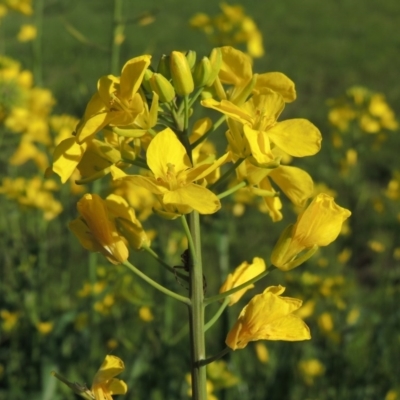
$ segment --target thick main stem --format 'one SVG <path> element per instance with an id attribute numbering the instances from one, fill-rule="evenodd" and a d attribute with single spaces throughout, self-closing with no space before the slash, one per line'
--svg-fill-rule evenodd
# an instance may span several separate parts
<path id="1" fill-rule="evenodd" d="M 190 230 L 193 241 L 189 241 L 191 266 L 190 264 L 190 292 L 191 306 L 189 306 L 191 357 L 191 368 L 193 400 L 206 400 L 207 396 L 206 389 L 206 371 L 204 366 L 200 366 L 200 362 L 206 358 L 204 331 L 204 300 L 203 277 L 201 251 L 200 224 L 199 216 L 198 212 L 194 211 L 190 214 L 189 221 Z"/>

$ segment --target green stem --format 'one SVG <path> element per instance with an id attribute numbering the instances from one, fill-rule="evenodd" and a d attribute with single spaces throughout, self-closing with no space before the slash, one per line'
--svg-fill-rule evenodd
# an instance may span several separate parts
<path id="1" fill-rule="evenodd" d="M 43 18 L 44 0 L 36 0 L 35 5 L 35 23 L 37 32 L 36 37 L 32 44 L 33 50 L 33 69 L 34 81 L 36 86 L 42 86 L 43 82 L 42 71 L 42 38 L 43 22 Z"/>
<path id="2" fill-rule="evenodd" d="M 150 170 L 150 169 L 147 164 L 145 160 L 141 158 L 137 158 L 134 160 L 124 159 L 124 157 L 121 161 L 125 163 L 126 163 L 137 166 L 140 168 L 144 168 L 145 169 Z"/>
<path id="3" fill-rule="evenodd" d="M 205 306 L 212 303 L 223 299 L 243 289 L 249 285 L 254 283 L 266 276 L 270 271 L 266 270 L 255 277 L 242 284 L 227 291 L 214 296 L 209 297 L 204 300 L 204 304 Z"/>
<path id="4" fill-rule="evenodd" d="M 189 322 L 190 334 L 192 391 L 194 400 L 207 400 L 206 379 L 206 371 L 204 367 L 200 366 L 200 362 L 205 359 L 204 316 L 204 303 L 203 280 L 203 275 L 201 253 L 200 222 L 198 211 L 194 211 L 189 215 L 190 221 L 190 230 L 188 233 L 187 223 L 184 223 L 184 228 L 187 233 L 191 257 L 191 264 L 189 269 L 190 273 L 190 284 L 189 288 L 191 303 L 189 307 Z"/>
<path id="5" fill-rule="evenodd" d="M 111 51 L 110 70 L 113 75 L 118 75 L 119 73 L 120 52 L 122 43 L 118 41 L 118 37 L 123 34 L 125 26 L 122 22 L 123 12 L 123 0 L 114 0 L 114 6 L 113 29 L 113 35 L 111 47 Z"/>
<path id="6" fill-rule="evenodd" d="M 199 362 L 199 367 L 204 366 L 209 364 L 221 358 L 230 352 L 232 350 L 228 347 L 226 347 L 226 348 L 217 354 L 213 356 Z"/>
<path id="7" fill-rule="evenodd" d="M 125 266 L 138 276 L 156 289 L 165 294 L 189 306 L 191 305 L 191 302 L 189 298 L 180 295 L 166 288 L 155 281 L 142 272 L 128 261 L 126 261 L 122 264 Z"/>
<path id="8" fill-rule="evenodd" d="M 149 247 L 145 247 L 144 245 L 143 249 L 147 252 L 155 259 L 164 267 L 169 271 L 173 273 L 180 278 L 186 281 L 188 281 L 188 276 L 180 273 L 175 270 L 176 269 L 172 267 L 168 264 L 162 259 L 161 259 L 155 251 Z"/>
<path id="9" fill-rule="evenodd" d="M 209 328 L 211 328 L 213 325 L 219 318 L 222 314 L 225 309 L 228 305 L 230 300 L 228 295 L 228 297 L 226 297 L 221 305 L 217 311 L 211 319 L 205 324 L 204 329 L 205 333 Z"/>
<path id="10" fill-rule="evenodd" d="M 189 108 L 192 107 L 195 102 L 199 96 L 200 96 L 204 89 L 204 87 L 200 87 L 190 99 L 189 102 Z"/>
<path id="11" fill-rule="evenodd" d="M 241 182 L 228 190 L 217 195 L 218 198 L 221 199 L 228 196 L 233 193 L 242 188 L 246 186 L 248 184 L 244 181 Z"/>
<path id="12" fill-rule="evenodd" d="M 227 181 L 230 176 L 239 166 L 245 159 L 244 158 L 240 158 L 220 177 L 220 179 L 213 184 L 209 186 L 210 191 L 211 190 L 215 190 L 218 187 L 222 185 L 225 181 Z"/>

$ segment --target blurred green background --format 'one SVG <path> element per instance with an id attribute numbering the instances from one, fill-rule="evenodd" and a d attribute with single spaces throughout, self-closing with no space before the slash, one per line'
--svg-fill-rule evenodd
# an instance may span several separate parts
<path id="1" fill-rule="evenodd" d="M 284 110 L 283 118 L 305 117 L 319 127 L 323 135 L 323 149 L 316 157 L 295 162 L 313 175 L 314 180 L 336 192 L 338 204 L 353 211 L 346 235 L 299 268 L 288 274 L 275 272 L 257 285 L 258 292 L 267 285 L 279 283 L 287 287 L 286 296 L 302 298 L 311 311 L 306 320 L 314 338 L 309 342 L 267 342 L 265 347 L 249 346 L 224 358 L 227 364 L 209 373 L 219 399 L 279 400 L 372 399 L 400 400 L 400 240 L 398 195 L 396 188 L 400 142 L 398 129 L 365 135 L 355 119 L 342 137 L 342 145 L 334 145 L 338 129 L 328 119 L 328 111 L 336 105 L 346 103 L 362 109 L 346 91 L 351 87 L 361 85 L 371 90 L 366 98 L 377 92 L 385 95 L 387 102 L 397 115 L 400 102 L 400 85 L 396 82 L 400 61 L 400 5 L 397 0 L 371 1 L 338 0 L 322 2 L 314 0 L 282 0 L 278 2 L 243 1 L 229 4 L 241 4 L 256 23 L 264 38 L 265 56 L 254 61 L 254 72 L 281 71 L 295 81 L 298 98 Z M 126 399 L 160 399 L 187 398 L 188 341 L 184 325 L 185 309 L 150 289 L 119 267 L 111 266 L 101 257 L 95 259 L 82 249 L 67 228 L 67 222 L 76 217 L 76 202 L 80 197 L 64 187 L 54 195 L 63 205 L 63 212 L 52 221 L 44 221 L 41 210 L 22 207 L 5 195 L 1 195 L 0 238 L 1 259 L 0 274 L 0 399 L 73 399 L 73 395 L 49 374 L 54 369 L 71 380 L 90 385 L 91 379 L 106 354 L 112 353 L 124 359 L 126 370 L 122 376 L 130 387 Z M 42 13 L 25 16 L 12 11 L 1 19 L 1 53 L 20 62 L 23 69 L 36 71 L 37 85 L 50 90 L 56 100 L 52 114 L 68 114 L 80 118 L 100 76 L 110 73 L 110 46 L 113 35 L 114 0 L 33 0 L 33 7 L 43 6 Z M 221 12 L 215 1 L 125 1 L 123 15 L 126 23 L 119 64 L 139 54 L 152 54 L 156 63 L 160 55 L 171 51 L 192 49 L 203 55 L 212 48 L 205 35 L 189 26 L 189 19 L 199 11 L 213 16 Z M 285 203 L 285 219 L 273 225 L 269 217 L 247 207 L 243 215 L 233 218 L 230 208 L 204 220 L 203 240 L 209 293 L 216 292 L 227 273 L 242 262 L 259 255 L 267 260 L 279 232 L 295 218 L 290 206 Z M 152 217 L 144 223 L 146 229 L 157 229 L 158 233 L 153 245 L 173 265 L 179 265 L 184 245 L 178 222 L 164 222 Z M 30 177 L 37 174 L 34 163 L 18 166 L 8 164 L 21 139 L 1 125 L 0 169 L 3 178 Z M 223 349 L 226 332 L 235 320 L 244 301 L 210 330 L 207 337 L 209 355 Z M 148 255 L 139 253 L 131 258 L 152 277 L 182 293 L 186 291 L 173 276 L 167 276 Z M 38 23 L 40 14 L 42 18 L 41 52 L 16 38 L 22 24 Z M 146 321 L 142 307 L 151 309 L 154 319 Z M 52 324 L 48 332 L 37 327 L 40 321 Z M 349 148 L 357 152 L 357 162 L 350 162 Z M 335 105 L 327 100 L 341 98 Z"/>

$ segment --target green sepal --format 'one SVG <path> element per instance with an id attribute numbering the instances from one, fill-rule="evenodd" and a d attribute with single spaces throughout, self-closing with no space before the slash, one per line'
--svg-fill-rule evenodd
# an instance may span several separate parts
<path id="1" fill-rule="evenodd" d="M 195 86 L 196 87 L 201 87 L 205 86 L 209 79 L 212 69 L 210 61 L 207 57 L 203 57 L 201 61 L 200 62 L 196 64 L 193 74 L 193 78 Z"/>
<path id="2" fill-rule="evenodd" d="M 165 78 L 170 79 L 171 79 L 170 64 L 170 58 L 169 56 L 164 54 L 164 55 L 161 56 L 157 69 L 157 73 L 158 73 L 162 74 Z"/>
<path id="3" fill-rule="evenodd" d="M 279 268 L 280 270 L 285 271 L 285 272 L 293 269 L 301 265 L 302 264 L 314 255 L 319 248 L 316 244 L 313 247 L 309 249 L 302 253 L 293 260 L 287 263 L 280 267 Z"/>
<path id="4" fill-rule="evenodd" d="M 93 393 L 84 385 L 80 385 L 79 383 L 73 382 L 68 381 L 68 380 L 60 375 L 56 372 L 52 371 L 51 374 L 66 385 L 67 386 L 76 394 L 83 398 L 88 400 L 92 400 L 96 398 L 95 397 Z"/>
<path id="5" fill-rule="evenodd" d="M 195 51 L 191 50 L 188 50 L 185 55 L 188 62 L 191 70 L 193 70 L 195 66 L 196 62 L 197 55 Z"/>
<path id="6" fill-rule="evenodd" d="M 271 256 L 271 263 L 280 269 L 288 249 L 292 241 L 292 231 L 295 224 L 290 224 L 292 225 L 287 226 L 280 236 L 278 240 L 273 249 Z"/>

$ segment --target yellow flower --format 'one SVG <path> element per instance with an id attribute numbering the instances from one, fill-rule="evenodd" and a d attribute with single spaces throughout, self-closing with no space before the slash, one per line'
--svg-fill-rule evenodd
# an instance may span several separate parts
<path id="1" fill-rule="evenodd" d="M 268 348 L 264 345 L 266 344 L 258 342 L 255 344 L 255 348 L 256 354 L 258 359 L 261 363 L 266 364 L 268 363 L 270 358 Z"/>
<path id="2" fill-rule="evenodd" d="M 35 26 L 34 25 L 30 25 L 26 24 L 28 25 L 22 25 L 17 37 L 19 41 L 24 42 L 26 42 L 31 41 L 35 39 L 37 34 L 37 30 Z"/>
<path id="3" fill-rule="evenodd" d="M 1 325 L 3 330 L 6 332 L 11 331 L 16 325 L 20 316 L 20 312 L 11 312 L 5 309 L 1 309 L 3 310 L 0 310 L 0 316 L 3 321 Z"/>
<path id="4" fill-rule="evenodd" d="M 242 310 L 237 321 L 228 334 L 226 340 L 226 344 L 234 350 L 244 348 L 250 341 L 263 340 L 278 340 L 293 341 L 306 340 L 311 338 L 309 328 L 300 318 L 293 314 L 300 307 L 303 301 L 293 298 L 279 296 L 284 292 L 285 288 L 281 286 L 270 286 L 262 294 L 254 296 L 252 300 Z"/>
<path id="5" fill-rule="evenodd" d="M 142 321 L 147 322 L 151 322 L 154 318 L 150 308 L 146 306 L 142 306 L 139 310 L 139 317 Z"/>
<path id="6" fill-rule="evenodd" d="M 112 400 L 112 395 L 126 394 L 127 390 L 127 386 L 125 382 L 119 379 L 115 378 L 115 376 L 121 373 L 125 369 L 123 361 L 119 358 L 111 355 L 107 355 L 104 361 L 94 377 L 91 390 L 94 395 L 96 400 Z"/>
<path id="7" fill-rule="evenodd" d="M 185 214 L 190 212 L 194 209 L 203 214 L 209 214 L 214 213 L 220 209 L 221 205 L 219 200 L 214 193 L 194 181 L 199 181 L 219 167 L 227 158 L 228 154 L 222 157 L 212 164 L 202 164 L 192 168 L 191 163 L 184 147 L 171 129 L 167 128 L 157 134 L 148 147 L 147 152 L 147 162 L 150 169 L 153 173 L 155 177 L 148 177 L 137 175 L 132 176 L 126 175 L 122 171 L 117 168 L 112 168 L 112 172 L 114 179 L 127 179 L 136 185 L 144 187 L 153 193 L 159 196 L 166 210 L 180 214 Z"/>
<path id="8" fill-rule="evenodd" d="M 118 232 L 114 222 L 111 218 L 105 202 L 101 197 L 95 194 L 87 194 L 78 202 L 77 207 L 81 217 L 69 223 L 69 227 L 79 240 L 83 247 L 90 251 L 101 252 L 111 263 L 116 264 L 124 262 L 128 258 L 129 254 L 128 249 L 123 239 Z"/>
<path id="9" fill-rule="evenodd" d="M 189 24 L 194 28 L 200 29 L 209 36 L 210 41 L 219 45 L 246 43 L 248 52 L 251 57 L 259 57 L 263 56 L 264 52 L 261 33 L 258 29 L 253 19 L 246 15 L 242 7 L 237 5 L 230 5 L 226 3 L 220 3 L 222 13 L 212 18 L 203 13 L 199 13 L 192 17 Z"/>
<path id="10" fill-rule="evenodd" d="M 98 91 L 88 103 L 84 116 L 77 128 L 77 133 L 76 138 L 78 143 L 82 143 L 90 137 L 95 134 L 108 125 L 115 127 L 131 127 L 136 118 L 143 110 L 143 100 L 138 92 L 145 72 L 147 68 L 150 64 L 151 56 L 145 55 L 131 59 L 122 67 L 121 78 L 110 75 L 104 76 L 98 80 Z"/>
<path id="11" fill-rule="evenodd" d="M 253 263 L 249 264 L 249 263 L 245 261 L 241 265 L 237 267 L 233 273 L 229 274 L 226 280 L 220 289 L 220 293 L 225 292 L 242 284 L 250 280 L 265 271 L 266 267 L 264 260 L 258 257 L 253 258 Z M 229 296 L 230 298 L 229 306 L 231 306 L 239 301 L 242 296 L 246 293 L 246 291 L 253 288 L 255 284 L 251 284 Z"/>
<path id="12" fill-rule="evenodd" d="M 333 319 L 331 314 L 327 312 L 323 312 L 318 318 L 318 324 L 320 328 L 323 332 L 327 333 L 332 331 L 334 327 L 334 324 Z"/>
<path id="13" fill-rule="evenodd" d="M 319 376 L 323 375 L 325 372 L 325 368 L 323 364 L 317 359 L 310 359 L 308 360 L 304 360 L 299 362 L 298 366 L 303 378 L 308 385 L 312 385 L 314 383 L 314 379 Z"/>
<path id="14" fill-rule="evenodd" d="M 314 254 L 317 248 L 323 246 L 327 246 L 336 239 L 340 232 L 344 221 L 351 215 L 350 211 L 339 206 L 335 203 L 333 198 L 323 193 L 319 193 L 313 200 L 305 210 L 299 215 L 295 224 L 288 227 L 281 236 L 272 253 L 271 260 L 274 265 L 280 269 L 286 271 L 296 267 Z M 304 250 L 308 251 L 298 258 L 298 256 Z"/>
<path id="15" fill-rule="evenodd" d="M 290 166 L 281 165 L 271 169 L 258 167 L 247 160 L 236 169 L 238 181 L 245 180 L 248 184 L 247 188 L 252 194 L 260 196 L 264 198 L 266 209 L 274 222 L 278 221 L 282 219 L 282 215 L 280 211 L 282 207 L 281 201 L 272 185 L 270 178 L 295 205 L 303 208 L 308 198 L 312 197 L 313 189 L 313 182 L 311 176 L 299 168 Z"/>
<path id="16" fill-rule="evenodd" d="M 36 325 L 37 330 L 43 335 L 45 336 L 49 334 L 53 329 L 54 323 L 52 322 L 38 322 Z"/>
<path id="17" fill-rule="evenodd" d="M 292 156 L 299 157 L 314 155 L 320 150 L 321 142 L 321 135 L 318 129 L 310 122 L 304 119 L 291 119 L 280 122 L 276 121 L 283 110 L 285 102 L 282 95 L 269 89 L 265 89 L 256 94 L 242 106 L 238 106 L 227 100 L 217 101 L 213 99 L 207 99 L 202 101 L 203 106 L 217 110 L 243 126 L 242 130 L 229 125 L 230 129 L 227 134 L 228 141 L 231 147 L 235 147 L 235 143 L 242 143 L 246 139 L 249 152 L 255 160 L 256 165 L 268 167 L 276 158 L 272 151 L 275 146 Z M 245 153 L 238 156 L 248 156 Z"/>
<path id="18" fill-rule="evenodd" d="M 31 15 L 33 12 L 32 4 L 32 0 L 6 0 L 2 2 L 5 3 L 5 6 L 10 8 L 11 9 L 26 15 Z"/>

